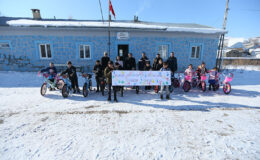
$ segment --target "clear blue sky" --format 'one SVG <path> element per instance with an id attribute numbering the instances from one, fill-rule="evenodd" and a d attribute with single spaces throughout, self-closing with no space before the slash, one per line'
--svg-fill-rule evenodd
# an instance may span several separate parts
<path id="1" fill-rule="evenodd" d="M 196 23 L 210 26 L 220 28 L 222 27 L 223 20 L 226 3 L 226 0 L 111 0 L 118 20 L 132 20 L 134 15 L 137 14 L 140 20 L 147 21 L 177 23 Z M 32 17 L 31 11 L 30 9 L 35 8 L 40 9 L 43 18 L 52 18 L 56 15 L 56 18 L 67 18 L 71 17 L 74 19 L 101 19 L 101 15 L 98 0 L 0 0 L 0 16 L 23 17 Z M 230 0 L 230 10 L 228 16 L 227 29 L 229 33 L 227 36 L 236 37 L 246 37 L 244 38 L 260 36 L 260 0 Z M 108 0 L 101 0 L 103 10 L 104 18 L 107 19 L 108 11 Z"/>

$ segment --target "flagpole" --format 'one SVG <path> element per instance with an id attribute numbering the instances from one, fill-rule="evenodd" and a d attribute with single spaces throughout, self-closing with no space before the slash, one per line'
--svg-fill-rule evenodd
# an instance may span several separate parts
<path id="1" fill-rule="evenodd" d="M 110 58 L 110 22 L 111 18 L 110 11 L 110 0 L 107 2 L 109 2 L 108 9 L 108 13 L 109 11 L 108 16 L 108 23 L 109 21 L 108 26 L 109 24 L 108 29 L 108 46 L 109 50 L 108 53 Z"/>

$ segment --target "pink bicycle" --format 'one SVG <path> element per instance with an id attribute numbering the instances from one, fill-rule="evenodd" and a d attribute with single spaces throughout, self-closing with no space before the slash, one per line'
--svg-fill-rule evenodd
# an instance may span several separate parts
<path id="1" fill-rule="evenodd" d="M 229 94 L 231 91 L 231 86 L 230 82 L 232 81 L 234 76 L 233 73 L 229 73 L 227 74 L 218 74 L 216 77 L 216 82 L 215 86 L 214 86 L 216 90 L 218 90 L 221 84 L 222 86 L 223 84 L 223 91 L 225 94 Z M 220 80 L 220 75 L 221 75 L 225 78 L 224 79 L 221 83 Z"/>
<path id="2" fill-rule="evenodd" d="M 183 86 L 183 90 L 186 92 L 190 92 L 188 91 L 190 90 L 192 85 L 196 85 L 193 83 L 198 83 L 194 81 L 196 81 L 196 80 L 193 76 L 185 75 L 184 80 Z"/>

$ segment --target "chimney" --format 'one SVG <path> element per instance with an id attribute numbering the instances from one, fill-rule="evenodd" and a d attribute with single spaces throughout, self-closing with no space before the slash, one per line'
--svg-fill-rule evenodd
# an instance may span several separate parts
<path id="1" fill-rule="evenodd" d="M 134 16 L 134 22 L 138 22 L 138 16 Z"/>
<path id="2" fill-rule="evenodd" d="M 40 10 L 38 9 L 30 9 L 32 10 L 33 18 L 34 19 L 38 20 L 41 19 Z"/>

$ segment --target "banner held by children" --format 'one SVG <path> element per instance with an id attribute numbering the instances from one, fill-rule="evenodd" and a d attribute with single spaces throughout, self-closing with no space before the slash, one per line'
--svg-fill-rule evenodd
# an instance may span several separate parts
<path id="1" fill-rule="evenodd" d="M 155 86 L 160 85 L 158 86 L 165 85 L 171 85 L 171 75 L 170 71 L 113 71 L 112 74 L 112 85 L 115 86 Z"/>

